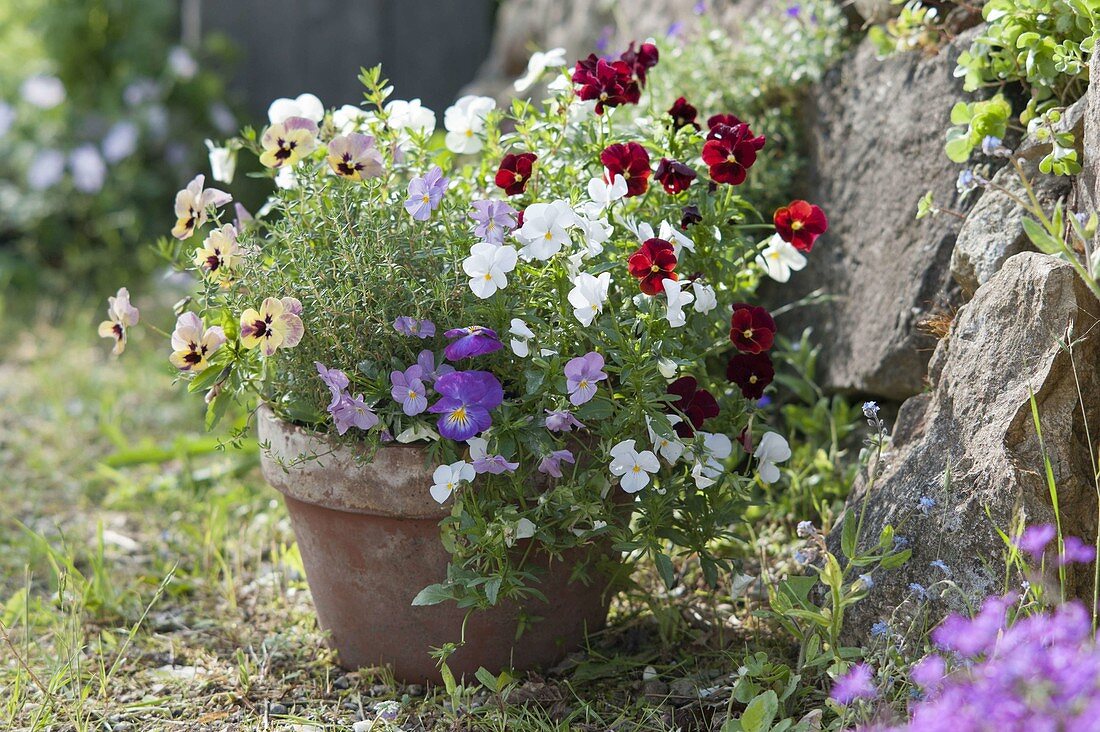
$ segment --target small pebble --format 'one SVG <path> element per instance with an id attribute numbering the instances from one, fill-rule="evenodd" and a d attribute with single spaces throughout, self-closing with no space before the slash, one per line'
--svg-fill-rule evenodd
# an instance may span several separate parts
<path id="1" fill-rule="evenodd" d="M 269 711 L 268 709 L 270 715 L 285 715 L 289 712 L 286 706 L 280 703 L 274 703 L 269 706 Z"/>
<path id="2" fill-rule="evenodd" d="M 346 690 L 350 687 L 350 683 L 349 679 L 345 676 L 341 676 L 334 680 L 333 685 L 336 689 Z"/>
<path id="3" fill-rule="evenodd" d="M 414 697 L 418 697 L 423 696 L 424 692 L 423 686 L 419 684 L 411 684 L 406 687 L 406 691 L 408 695 Z"/>

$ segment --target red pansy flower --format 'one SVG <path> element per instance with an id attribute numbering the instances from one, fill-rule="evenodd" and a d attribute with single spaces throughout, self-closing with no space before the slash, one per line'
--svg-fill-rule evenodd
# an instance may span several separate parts
<path id="1" fill-rule="evenodd" d="M 757 153 L 765 144 L 764 136 L 753 137 L 749 126 L 743 123 L 733 126 L 720 125 L 712 129 L 702 150 L 702 159 L 709 167 L 709 173 L 714 182 L 738 185 L 745 181 L 748 169 L 755 163 Z"/>
<path id="2" fill-rule="evenodd" d="M 496 186 L 503 188 L 507 195 L 515 195 L 523 193 L 532 173 L 533 164 L 538 159 L 534 153 L 527 152 L 518 154 L 510 153 L 503 157 L 495 177 Z"/>
<path id="3" fill-rule="evenodd" d="M 688 420 L 675 424 L 674 429 L 681 438 L 690 438 L 694 436 L 695 429 L 701 428 L 705 420 L 717 416 L 720 410 L 717 402 L 714 396 L 704 389 L 700 389 L 695 378 L 691 376 L 683 376 L 671 383 L 667 388 L 667 392 L 680 397 L 679 401 L 673 403 L 674 407 L 686 416 Z"/>
<path id="4" fill-rule="evenodd" d="M 649 154 L 643 146 L 635 142 L 610 144 L 601 154 L 600 159 L 602 163 L 612 176 L 622 175 L 627 184 L 627 198 L 645 193 L 648 187 L 648 179 L 651 174 Z"/>
<path id="5" fill-rule="evenodd" d="M 669 194 L 675 195 L 687 189 L 696 177 L 695 171 L 684 163 L 666 158 L 662 158 L 658 164 L 655 176 Z"/>
<path id="6" fill-rule="evenodd" d="M 645 294 L 653 296 L 663 291 L 663 279 L 678 280 L 678 275 L 674 272 L 677 262 L 673 245 L 667 241 L 656 237 L 646 240 L 641 247 L 628 259 L 628 272 L 640 280 L 640 288 Z"/>
<path id="7" fill-rule="evenodd" d="M 732 127 L 744 123 L 735 114 L 728 113 L 713 115 L 707 119 L 707 125 L 709 130 L 713 130 L 715 127 L 723 125 Z"/>
<path id="8" fill-rule="evenodd" d="M 580 85 L 576 92 L 581 100 L 596 100 L 595 113 L 602 114 L 604 107 L 615 107 L 625 103 L 637 103 L 640 98 L 640 87 L 634 76 L 634 69 L 624 61 L 609 62 L 594 55 L 590 53 L 589 58 L 577 61 L 572 78 L 573 83 Z"/>
<path id="9" fill-rule="evenodd" d="M 691 125 L 699 130 L 699 125 L 696 121 L 698 110 L 683 97 L 679 97 L 668 111 L 668 113 L 672 119 L 672 125 L 674 129 L 679 129 L 686 126 Z"/>
<path id="10" fill-rule="evenodd" d="M 635 42 L 631 41 L 627 50 L 621 54 L 620 60 L 628 65 L 643 87 L 646 82 L 646 75 L 649 69 L 657 65 L 659 56 L 658 50 L 655 44 L 646 42 L 641 44 L 638 50 L 634 49 Z"/>
<path id="11" fill-rule="evenodd" d="M 774 367 L 768 353 L 740 353 L 733 356 L 730 360 L 727 367 L 727 378 L 739 387 L 743 396 L 748 399 L 758 399 L 763 396 L 764 389 L 771 383 L 774 377 Z"/>
<path id="12" fill-rule="evenodd" d="M 776 327 L 774 320 L 770 314 L 765 308 L 744 303 L 738 303 L 733 305 L 731 320 L 730 340 L 738 350 L 747 353 L 760 353 L 768 350 L 773 346 Z"/>
<path id="13" fill-rule="evenodd" d="M 690 226 L 701 222 L 703 218 L 698 205 L 693 204 L 682 207 L 682 216 L 680 222 L 681 229 L 686 229 Z"/>
<path id="14" fill-rule="evenodd" d="M 827 230 L 828 224 L 825 214 L 818 206 L 810 204 L 803 200 L 795 200 L 787 206 L 776 209 L 773 219 L 777 231 L 782 239 L 792 244 L 796 249 L 806 252 L 810 252 L 817 238 Z"/>

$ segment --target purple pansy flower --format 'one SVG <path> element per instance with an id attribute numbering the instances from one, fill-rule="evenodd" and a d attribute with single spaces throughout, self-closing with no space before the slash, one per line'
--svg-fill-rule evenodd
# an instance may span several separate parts
<path id="1" fill-rule="evenodd" d="M 394 400 L 402 405 L 403 411 L 407 416 L 413 416 L 424 412 L 427 408 L 426 388 L 422 380 L 422 371 L 420 365 L 414 365 L 403 371 L 391 371 L 391 395 Z"/>
<path id="2" fill-rule="evenodd" d="M 449 373 L 454 372 L 454 368 L 447 364 L 440 364 L 437 368 L 435 364 L 435 355 L 431 350 L 425 349 L 418 354 L 417 365 L 420 367 L 421 373 L 420 379 L 427 384 L 433 384 L 439 376 Z"/>
<path id="3" fill-rule="evenodd" d="M 878 694 L 873 682 L 873 670 L 866 663 L 859 663 L 851 668 L 847 673 L 837 679 L 830 694 L 831 698 L 840 704 L 846 705 L 859 698 L 873 698 Z"/>
<path id="4" fill-rule="evenodd" d="M 514 472 L 519 466 L 519 462 L 508 462 L 502 455 L 489 455 L 487 450 L 488 444 L 484 438 L 473 437 L 468 440 L 472 465 L 477 474 L 489 473 L 494 474 L 501 474 L 505 472 Z"/>
<path id="5" fill-rule="evenodd" d="M 1016 540 L 1016 545 L 1018 549 L 1035 557 L 1041 557 L 1048 544 L 1056 537 L 1056 528 L 1051 524 L 1038 524 L 1027 527 Z"/>
<path id="6" fill-rule="evenodd" d="M 425 339 L 433 337 L 436 333 L 436 326 L 431 320 L 419 320 L 410 316 L 400 316 L 394 320 L 393 326 L 397 332 L 403 335 Z"/>
<path id="7" fill-rule="evenodd" d="M 575 459 L 570 450 L 555 450 L 549 455 L 543 457 L 538 466 L 538 471 L 556 478 L 561 478 L 563 474 L 560 463 L 565 462 L 571 464 L 575 464 Z"/>
<path id="8" fill-rule="evenodd" d="M 545 425 L 547 429 L 553 432 L 571 432 L 573 428 L 582 429 L 586 426 L 575 418 L 573 414 L 567 410 L 545 410 L 547 416 L 545 420 Z"/>
<path id="9" fill-rule="evenodd" d="M 408 197 L 404 204 L 405 208 L 414 220 L 425 221 L 429 219 L 432 213 L 439 205 L 443 195 L 449 184 L 449 179 L 444 177 L 440 166 L 434 166 L 425 176 L 413 178 L 407 186 Z"/>
<path id="10" fill-rule="evenodd" d="M 339 401 L 329 410 L 336 426 L 338 434 L 343 435 L 353 426 L 363 430 L 368 430 L 378 423 L 378 418 L 366 404 L 362 395 L 352 396 L 346 393 L 341 395 Z"/>
<path id="11" fill-rule="evenodd" d="M 444 349 L 444 355 L 450 362 L 495 352 L 503 347 L 496 332 L 491 329 L 480 326 L 468 326 L 470 327 L 449 330 L 444 333 L 448 339 L 455 339 Z"/>
<path id="12" fill-rule="evenodd" d="M 973 657 L 992 647 L 995 643 L 1005 622 L 1006 612 L 1016 598 L 1010 595 L 989 598 L 984 602 L 979 612 L 972 618 L 966 618 L 958 614 L 949 615 L 932 633 L 931 638 L 937 647 L 954 651 L 965 657 Z"/>
<path id="13" fill-rule="evenodd" d="M 464 441 L 491 427 L 490 411 L 503 402 L 503 389 L 496 377 L 485 371 L 456 372 L 441 375 L 437 380 L 434 389 L 443 397 L 428 409 L 431 413 L 440 414 L 437 425 L 440 435 L 456 441 Z"/>
<path id="14" fill-rule="evenodd" d="M 344 390 L 347 389 L 350 383 L 349 377 L 342 371 L 337 369 L 329 369 L 319 362 L 315 362 L 315 366 L 322 381 L 330 390 L 332 396 L 332 400 L 328 408 L 331 411 L 338 403 Z"/>
<path id="15" fill-rule="evenodd" d="M 1063 551 L 1059 558 L 1059 564 L 1063 565 L 1071 563 L 1091 563 L 1096 557 L 1096 550 L 1092 545 L 1086 544 L 1081 538 L 1074 536 L 1069 536 L 1064 539 L 1063 546 Z"/>
<path id="16" fill-rule="evenodd" d="M 574 358 L 567 362 L 564 369 L 570 401 L 576 407 L 589 401 L 595 396 L 597 389 L 597 382 L 607 379 L 607 374 L 602 370 L 605 363 L 603 356 L 595 352 L 590 352 L 582 356 Z"/>
<path id="17" fill-rule="evenodd" d="M 490 200 L 479 200 L 472 203 L 474 211 L 469 217 L 476 222 L 474 235 L 487 242 L 497 244 L 503 243 L 505 236 L 516 227 L 516 210 L 504 201 Z"/>

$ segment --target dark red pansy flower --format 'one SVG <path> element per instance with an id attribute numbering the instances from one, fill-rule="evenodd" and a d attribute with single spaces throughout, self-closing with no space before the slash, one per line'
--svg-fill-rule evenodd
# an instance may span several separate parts
<path id="1" fill-rule="evenodd" d="M 672 119 L 672 125 L 674 129 L 679 129 L 686 126 L 691 125 L 697 129 L 701 128 L 696 121 L 698 110 L 683 97 L 679 97 L 668 111 L 668 113 Z"/>
<path id="2" fill-rule="evenodd" d="M 645 294 L 653 296 L 663 291 L 663 279 L 677 280 L 678 276 L 674 270 L 677 264 L 673 245 L 667 241 L 656 237 L 646 240 L 641 247 L 628 259 L 628 271 L 639 280 L 640 288 Z"/>
<path id="3" fill-rule="evenodd" d="M 524 221 L 525 213 L 525 209 L 519 211 L 517 215 L 515 230 L 522 228 Z"/>
<path id="4" fill-rule="evenodd" d="M 626 103 L 637 103 L 640 98 L 640 88 L 631 66 L 622 60 L 611 62 L 599 58 L 594 54 L 590 54 L 588 58 L 577 61 L 572 77 L 573 83 L 579 85 L 577 92 L 579 98 L 583 100 L 596 100 L 595 110 L 596 114 L 602 114 L 604 107 L 614 107 Z"/>
<path id="5" fill-rule="evenodd" d="M 621 54 L 620 60 L 628 65 L 642 86 L 646 84 L 646 76 L 649 69 L 657 65 L 659 56 L 658 50 L 655 44 L 646 42 L 641 44 L 636 52 L 634 48 L 635 42 L 631 41 L 627 50 Z"/>
<path id="6" fill-rule="evenodd" d="M 739 434 L 737 440 L 746 453 L 751 455 L 754 451 L 753 436 L 748 426 L 746 426 Z"/>
<path id="7" fill-rule="evenodd" d="M 657 166 L 655 177 L 669 194 L 675 195 L 687 189 L 696 177 L 695 171 L 684 163 L 666 158 L 662 158 Z"/>
<path id="8" fill-rule="evenodd" d="M 697 205 L 693 204 L 682 207 L 682 215 L 680 225 L 682 229 L 686 229 L 690 226 L 701 222 L 703 219 L 702 215 Z"/>
<path id="9" fill-rule="evenodd" d="M 743 123 L 732 127 L 721 125 L 712 129 L 702 150 L 702 159 L 709 167 L 709 173 L 714 182 L 738 185 L 745 181 L 748 169 L 755 163 L 757 153 L 765 144 L 764 136 L 753 137 L 749 126 Z"/>
<path id="10" fill-rule="evenodd" d="M 532 173 L 533 164 L 538 159 L 534 153 L 527 152 L 518 154 L 510 153 L 503 157 L 495 177 L 495 184 L 505 190 L 507 195 L 515 195 L 523 193 Z"/>
<path id="11" fill-rule="evenodd" d="M 727 367 L 727 378 L 739 387 L 743 396 L 748 399 L 758 399 L 762 397 L 764 390 L 772 381 L 774 377 L 774 367 L 768 353 L 738 353 L 731 358 Z"/>
<path id="12" fill-rule="evenodd" d="M 602 163 L 612 176 L 621 174 L 627 184 L 627 198 L 645 193 L 648 187 L 648 179 L 651 174 L 649 154 L 643 146 L 635 142 L 610 144 L 601 154 L 600 159 Z"/>
<path id="13" fill-rule="evenodd" d="M 713 130 L 715 127 L 723 125 L 732 127 L 744 123 L 736 115 L 728 113 L 713 115 L 707 119 L 707 128 Z"/>
<path id="14" fill-rule="evenodd" d="M 673 406 L 687 417 L 687 421 L 682 421 L 673 427 L 681 438 L 690 438 L 694 436 L 695 430 L 701 428 L 705 420 L 717 416 L 720 411 L 719 406 L 714 396 L 705 389 L 700 389 L 695 378 L 691 376 L 683 376 L 671 383 L 667 388 L 667 392 L 680 397 L 679 401 L 673 403 Z"/>
<path id="15" fill-rule="evenodd" d="M 770 314 L 764 307 L 754 306 L 744 303 L 738 303 L 733 305 L 731 320 L 730 340 L 738 350 L 747 353 L 760 353 L 768 350 L 773 346 L 776 327 L 774 320 Z"/>
<path id="16" fill-rule="evenodd" d="M 826 216 L 820 208 L 803 200 L 795 200 L 787 206 L 780 208 L 775 211 L 773 219 L 777 232 L 782 239 L 792 244 L 796 249 L 807 252 L 811 251 L 817 238 L 827 230 L 828 224 Z"/>

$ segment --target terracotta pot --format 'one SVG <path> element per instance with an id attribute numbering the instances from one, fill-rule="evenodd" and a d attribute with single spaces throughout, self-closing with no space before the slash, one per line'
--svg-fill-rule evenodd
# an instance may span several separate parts
<path id="1" fill-rule="evenodd" d="M 397 679 L 409 683 L 438 682 L 440 678 L 429 649 L 460 640 L 465 611 L 450 603 L 413 608 L 411 601 L 423 587 L 444 580 L 449 556 L 440 542 L 438 524 L 450 511 L 450 505 L 440 506 L 429 495 L 433 465 L 428 465 L 426 448 L 406 445 L 383 446 L 369 463 L 356 460 L 356 449 L 331 443 L 322 436 L 277 419 L 270 410 L 261 407 L 258 418 L 262 470 L 267 481 L 284 495 L 321 625 L 327 631 L 343 668 L 391 665 Z M 542 573 L 540 587 L 550 604 L 532 600 L 522 610 L 543 620 L 529 625 L 517 641 L 516 634 L 520 608 L 508 603 L 472 615 L 466 626 L 466 644 L 447 661 L 454 674 L 471 676 L 481 665 L 494 672 L 507 668 L 523 670 L 551 665 L 581 645 L 586 635 L 604 627 L 610 598 L 606 578 L 586 585 L 568 582 L 575 563 L 596 559 L 598 550 L 576 551 L 553 563 L 537 557 L 528 564 Z"/>

